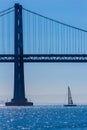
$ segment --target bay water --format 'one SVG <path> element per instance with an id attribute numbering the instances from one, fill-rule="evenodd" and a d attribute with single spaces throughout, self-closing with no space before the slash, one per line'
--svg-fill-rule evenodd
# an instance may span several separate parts
<path id="1" fill-rule="evenodd" d="M 32 107 L 11 107 L 1 106 L 0 109 L 0 130 L 87 130 L 87 107 L 86 105 L 84 106 L 71 107 L 67 107 L 56 105 L 36 105 Z"/>

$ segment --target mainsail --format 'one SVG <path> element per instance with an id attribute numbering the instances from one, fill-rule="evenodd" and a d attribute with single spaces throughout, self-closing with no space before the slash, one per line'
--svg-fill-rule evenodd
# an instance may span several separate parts
<path id="1" fill-rule="evenodd" d="M 74 104 L 73 103 L 71 92 L 69 85 L 68 88 L 68 104 L 63 105 L 66 107 L 69 107 L 76 106 L 78 105 Z"/>
<path id="2" fill-rule="evenodd" d="M 68 104 L 73 104 L 73 102 L 71 92 L 69 85 L 68 87 Z"/>

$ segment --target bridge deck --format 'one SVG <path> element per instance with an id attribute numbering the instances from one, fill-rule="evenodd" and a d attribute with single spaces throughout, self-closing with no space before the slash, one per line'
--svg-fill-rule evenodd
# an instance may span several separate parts
<path id="1" fill-rule="evenodd" d="M 48 63 L 53 62 L 73 62 L 76 63 L 74 62 L 78 63 L 77 62 L 81 63 L 82 62 L 86 63 L 87 61 L 87 54 L 49 54 L 51 55 L 47 54 L 24 54 L 23 57 L 23 61 L 26 62 L 39 62 L 37 63 L 42 62 L 50 62 Z M 7 55 L 0 55 L 0 62 L 5 62 L 3 63 L 11 62 L 15 62 L 15 55 L 5 54 Z M 20 58 L 20 56 L 17 57 Z"/>

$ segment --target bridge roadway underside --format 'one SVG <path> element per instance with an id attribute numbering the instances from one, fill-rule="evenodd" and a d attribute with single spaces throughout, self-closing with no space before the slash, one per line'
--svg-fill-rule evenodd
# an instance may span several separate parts
<path id="1" fill-rule="evenodd" d="M 38 62 L 44 62 L 42 63 L 46 62 L 50 63 L 53 62 L 57 63 L 58 62 L 67 62 L 65 63 L 69 62 L 76 63 L 74 62 L 79 63 L 86 63 L 87 61 L 87 54 L 24 54 L 23 57 L 23 62 L 26 62 L 24 63 L 29 62 L 33 63 Z M 0 62 L 2 63 L 5 62 L 3 63 L 11 62 L 15 62 L 15 55 L 13 54 L 0 54 Z M 20 55 L 19 54 L 18 59 L 20 59 Z"/>

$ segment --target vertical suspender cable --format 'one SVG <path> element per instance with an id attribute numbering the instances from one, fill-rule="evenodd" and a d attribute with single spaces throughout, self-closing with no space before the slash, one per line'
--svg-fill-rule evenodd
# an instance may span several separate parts
<path id="1" fill-rule="evenodd" d="M 83 52 L 83 48 L 82 41 L 83 39 L 82 38 L 83 34 L 82 36 L 83 33 L 81 31 L 81 55 Z"/>
<path id="2" fill-rule="evenodd" d="M 5 52 L 4 45 L 5 47 L 4 40 L 4 34 L 5 36 L 4 31 L 4 17 L 2 17 L 2 28 L 1 26 L 2 33 L 2 37 L 1 35 L 2 39 L 2 43 L 1 41 L 2 47 L 2 53 L 5 54 Z"/>
<path id="3" fill-rule="evenodd" d="M 32 38 L 33 42 L 33 52 L 35 55 L 35 41 L 34 37 L 35 39 L 34 34 L 34 15 L 32 13 L 32 17 L 33 29 L 33 40 Z"/>
<path id="4" fill-rule="evenodd" d="M 44 25 L 42 26 L 44 26 L 43 39 L 43 51 L 45 55 L 47 49 L 46 36 L 46 19 L 44 17 L 43 22 L 44 20 Z"/>
<path id="5" fill-rule="evenodd" d="M 74 28 L 74 38 L 75 46 L 74 44 L 75 55 L 77 53 L 76 48 L 76 30 Z"/>
<path id="6" fill-rule="evenodd" d="M 83 49 L 85 55 L 85 32 L 83 32 L 83 47 L 84 51 Z"/>
<path id="7" fill-rule="evenodd" d="M 38 44 L 39 42 L 38 47 L 38 52 L 40 55 L 40 20 L 39 22 L 40 18 L 38 15 Z"/>
<path id="8" fill-rule="evenodd" d="M 7 35 L 8 33 L 7 38 L 8 39 L 7 42 L 8 40 L 7 45 L 8 45 L 7 50 L 10 50 L 8 51 L 10 52 L 7 51 L 8 55 L 10 53 L 11 55 L 11 49 L 13 48 L 11 48 L 10 35 L 10 13 L 8 16 L 7 24 L 7 28 L 8 32 Z M 10 49 L 8 49 L 8 48 L 9 48 Z"/>
<path id="9" fill-rule="evenodd" d="M 27 16 L 26 20 L 26 24 L 27 22 L 26 27 L 27 25 L 26 30 L 26 34 L 27 32 L 26 36 L 27 38 L 26 43 L 26 47 L 28 50 L 28 51 L 27 54 L 29 52 L 30 54 L 30 48 L 29 37 L 29 20 L 28 13 L 26 13 L 26 18 Z M 29 49 L 28 49 L 28 48 L 29 48 Z"/>
<path id="10" fill-rule="evenodd" d="M 62 40 L 63 36 L 62 38 L 63 33 L 62 35 L 63 31 L 62 32 L 63 28 L 61 23 L 61 34 L 60 32 L 61 36 L 61 54 L 63 54 L 63 38 Z"/>
<path id="11" fill-rule="evenodd" d="M 68 27 L 66 27 L 66 42 L 67 40 L 66 47 L 66 54 L 68 54 Z"/>

